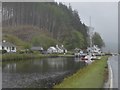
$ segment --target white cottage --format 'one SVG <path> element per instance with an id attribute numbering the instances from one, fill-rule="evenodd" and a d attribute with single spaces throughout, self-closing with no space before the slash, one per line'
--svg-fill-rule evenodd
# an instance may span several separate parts
<path id="1" fill-rule="evenodd" d="M 97 45 L 94 45 L 94 46 L 90 48 L 89 46 L 87 49 L 87 51 L 90 52 L 94 53 L 101 54 L 101 52 L 100 47 L 99 49 Z"/>
<path id="2" fill-rule="evenodd" d="M 57 53 L 57 49 L 56 48 L 52 46 L 53 47 L 49 47 L 47 50 L 47 53 L 51 53 L 49 54 L 53 53 Z"/>
<path id="3" fill-rule="evenodd" d="M 58 53 L 63 53 L 63 49 L 61 49 L 57 44 L 56 47 Z"/>
<path id="4" fill-rule="evenodd" d="M 60 53 L 67 53 L 67 49 L 63 47 L 65 46 L 64 45 L 58 46 L 57 44 L 56 46 L 57 52 Z"/>
<path id="5" fill-rule="evenodd" d="M 4 39 L 1 43 L 0 41 L 0 50 L 6 50 L 8 52 L 16 52 L 16 46 L 9 42 L 6 42 Z"/>

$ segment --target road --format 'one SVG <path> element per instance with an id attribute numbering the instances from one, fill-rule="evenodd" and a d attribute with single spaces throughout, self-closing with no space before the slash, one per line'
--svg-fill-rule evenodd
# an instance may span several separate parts
<path id="1" fill-rule="evenodd" d="M 0 90 L 2 90 L 2 67 L 0 65 Z"/>
<path id="2" fill-rule="evenodd" d="M 111 72 L 110 79 L 110 88 L 118 88 L 118 56 L 113 56 L 109 58 L 108 63 L 108 64 L 110 68 L 110 74 Z M 120 85 L 120 84 L 119 83 L 119 85 Z"/>

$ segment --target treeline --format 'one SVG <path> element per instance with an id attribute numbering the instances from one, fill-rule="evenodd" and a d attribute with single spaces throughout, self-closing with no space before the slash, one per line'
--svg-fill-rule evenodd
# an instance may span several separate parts
<path id="1" fill-rule="evenodd" d="M 2 24 L 3 28 L 6 27 L 12 27 L 12 28 L 20 26 L 30 25 L 34 27 L 38 27 L 41 30 L 43 30 L 50 33 L 50 36 L 54 39 L 55 39 L 59 42 L 66 45 L 67 48 L 72 49 L 76 47 L 81 48 L 86 48 L 88 45 L 87 40 L 88 42 L 88 30 L 87 26 L 83 23 L 81 23 L 80 18 L 77 11 L 76 10 L 72 10 L 72 7 L 70 6 L 68 7 L 64 5 L 61 3 L 57 4 L 56 2 L 19 2 L 3 2 L 2 5 Z"/>
<path id="2" fill-rule="evenodd" d="M 103 48 L 101 47 L 105 46 L 105 44 L 99 33 L 95 32 L 92 39 L 94 45 L 98 45 L 98 47 Z"/>

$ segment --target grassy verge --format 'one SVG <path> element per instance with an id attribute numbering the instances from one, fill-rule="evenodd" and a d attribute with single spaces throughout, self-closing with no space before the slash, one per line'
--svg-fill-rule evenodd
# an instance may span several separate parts
<path id="1" fill-rule="evenodd" d="M 65 54 L 67 55 L 60 54 L 62 55 L 58 55 L 58 56 L 63 57 L 74 57 L 74 55 Z"/>
<path id="2" fill-rule="evenodd" d="M 73 57 L 73 55 L 69 55 L 57 54 L 45 54 L 47 55 L 41 54 L 20 54 L 15 53 L 11 54 L 5 54 L 1 55 L 2 57 L 2 61 L 16 60 L 20 60 L 31 59 L 35 59 L 47 57 Z"/>
<path id="3" fill-rule="evenodd" d="M 105 74 L 106 67 L 107 65 L 107 61 L 108 57 L 105 56 L 100 59 L 102 60 L 98 60 L 84 68 L 80 70 L 76 73 L 69 77 L 64 79 L 62 83 L 59 84 L 54 86 L 54 88 L 102 88 L 104 84 Z"/>
<path id="4" fill-rule="evenodd" d="M 16 60 L 21 60 L 30 59 L 34 59 L 38 58 L 47 57 L 47 55 L 37 54 L 3 54 L 2 57 L 2 61 Z"/>

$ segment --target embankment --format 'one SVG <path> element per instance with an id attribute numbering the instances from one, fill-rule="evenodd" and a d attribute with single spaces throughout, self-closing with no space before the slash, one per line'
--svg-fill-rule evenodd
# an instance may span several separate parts
<path id="1" fill-rule="evenodd" d="M 102 88 L 104 84 L 105 78 L 106 69 L 107 65 L 107 61 L 108 57 L 106 56 L 105 56 L 100 59 L 102 60 L 98 60 L 94 62 L 90 65 L 89 65 L 84 68 L 80 70 L 76 73 L 69 77 L 64 79 L 63 82 L 62 82 L 59 84 L 54 86 L 54 88 Z"/>

